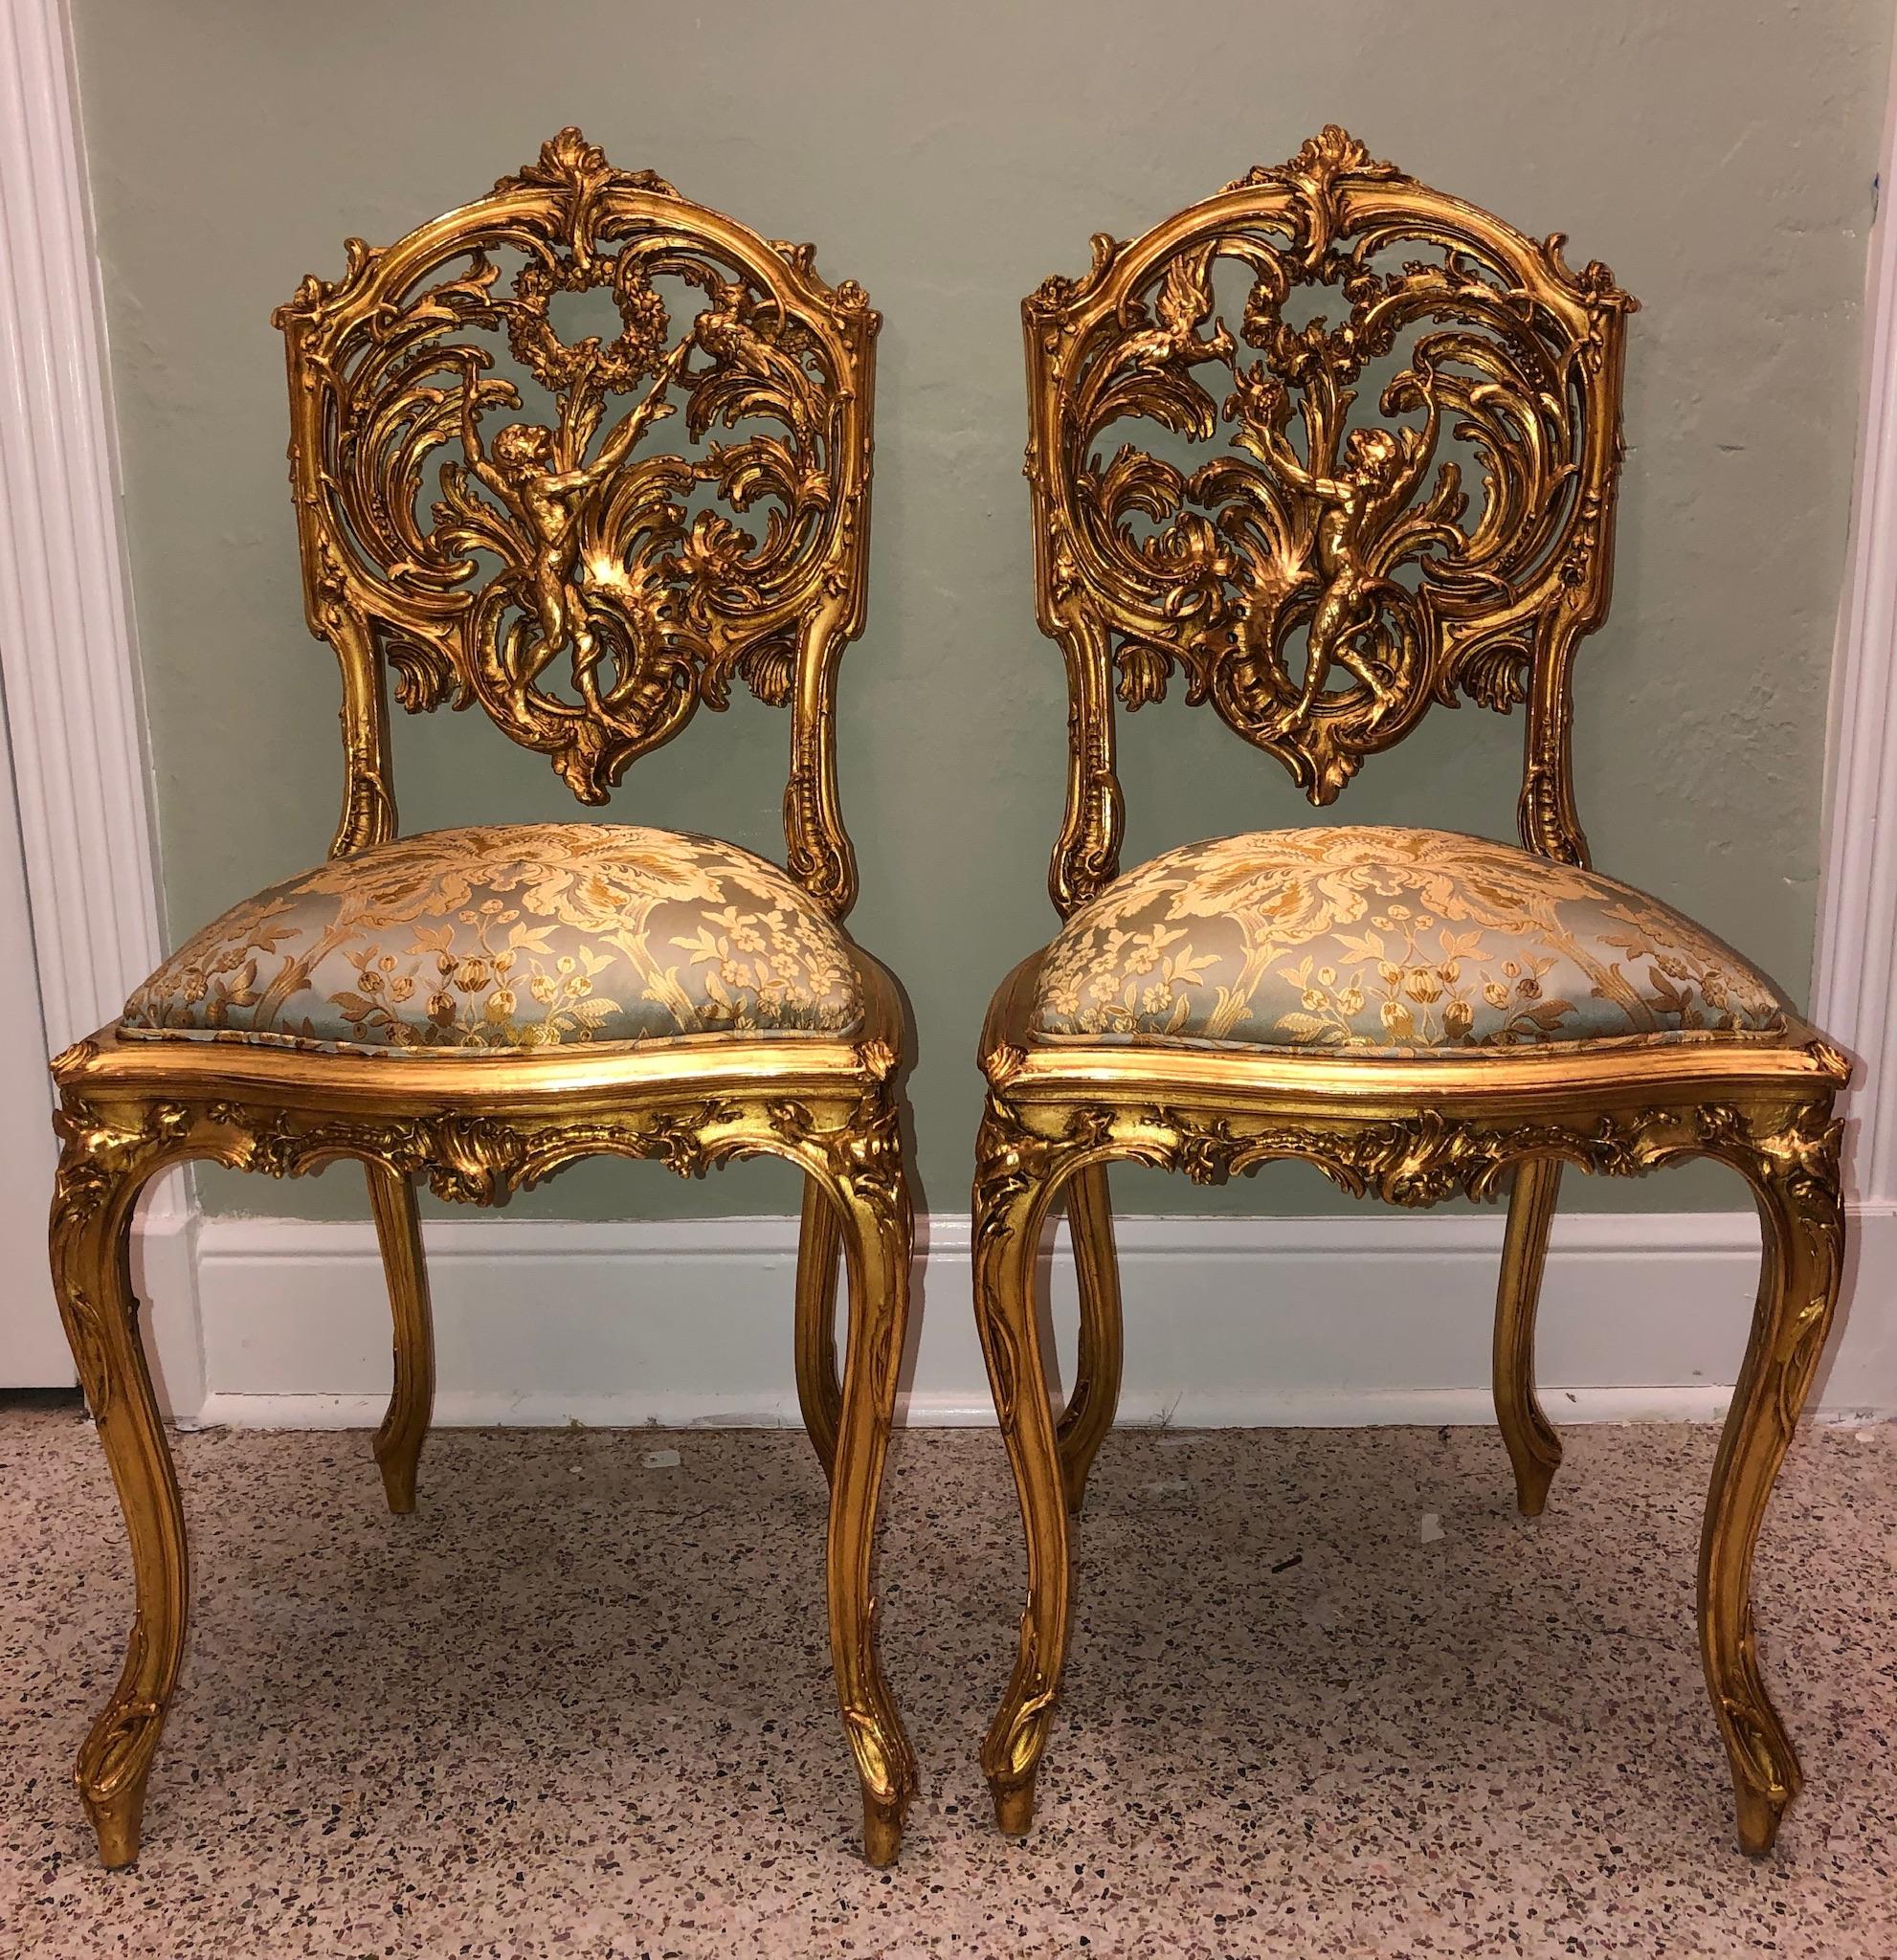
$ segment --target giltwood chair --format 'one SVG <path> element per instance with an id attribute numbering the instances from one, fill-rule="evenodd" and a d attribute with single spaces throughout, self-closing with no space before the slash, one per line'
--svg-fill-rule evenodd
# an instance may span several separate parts
<path id="1" fill-rule="evenodd" d="M 1759 1519 L 1831 1325 L 1843 1249 L 1834 1101 L 1849 1067 L 1758 970 L 1658 900 L 1589 871 L 1570 771 L 1571 659 L 1608 605 L 1627 298 L 1598 262 L 1573 274 L 1560 252 L 1409 179 L 1331 126 L 1284 167 L 1259 169 L 1126 245 L 1099 235 L 1084 278 L 1049 279 L 1024 304 L 1038 624 L 1064 651 L 1070 689 L 1068 797 L 1050 880 L 1062 929 L 1001 985 L 979 1051 L 989 1088 L 974 1181 L 976 1311 L 1026 1526 L 1030 1583 L 1016 1665 L 982 1754 L 1002 1828 L 1027 1830 L 1068 1633 L 1069 1529 L 1120 1386 L 1122 1326 L 1105 1167 L 1127 1159 L 1216 1183 L 1277 1159 L 1306 1159 L 1345 1191 L 1412 1207 L 1510 1192 L 1494 1346 L 1495 1400 L 1523 1513 L 1538 1513 L 1561 1451 L 1532 1388 L 1534 1313 L 1561 1164 L 1623 1176 L 1699 1155 L 1728 1162 L 1749 1182 L 1763 1224 L 1763 1273 L 1748 1348 L 1712 1476 L 1698 1578 L 1704 1666 L 1734 1776 L 1741 1844 L 1763 1854 L 1800 1781 L 1796 1754 L 1759 1680 L 1748 1592 Z M 1434 705 L 1527 709 L 1519 848 L 1439 832 L 1366 827 L 1261 833 L 1175 849 L 1122 876 L 1113 693 L 1130 709 L 1160 699 L 1173 676 L 1323 804 Z M 1032 1294 L 1038 1232 L 1064 1193 L 1081 1281 L 1079 1362 L 1064 1414 L 1052 1413 Z M 1287 301 L 1311 287 L 1335 293 L 1330 319 L 1287 320 Z M 1204 457 L 1184 470 L 1162 452 L 1185 443 Z"/>
<path id="2" fill-rule="evenodd" d="M 432 1342 L 415 1180 L 455 1200 L 493 1206 L 589 1153 L 656 1159 L 683 1177 L 759 1152 L 790 1159 L 806 1173 L 795 1311 L 796 1375 L 807 1426 L 831 1484 L 827 1568 L 834 1664 L 874 1862 L 893 1859 L 915 1769 L 873 1641 L 870 1550 L 905 1316 L 912 1214 L 898 1124 L 904 1021 L 892 982 L 843 932 L 857 874 L 837 805 L 833 694 L 838 657 L 864 620 L 875 314 L 857 284 L 826 285 L 808 247 L 770 243 L 644 172 L 621 173 L 570 127 L 490 195 L 379 251 L 351 239 L 342 280 L 308 279 L 275 318 L 287 339 L 292 473 L 310 628 L 342 664 L 346 801 L 328 862 L 232 908 L 138 989 L 121 1020 L 55 1059 L 62 1146 L 50 1244 L 65 1323 L 129 1526 L 138 1600 L 123 1678 L 79 1754 L 76 1778 L 108 1866 L 137 1856 L 145 1784 L 181 1661 L 189 1585 L 180 1496 L 141 1346 L 126 1253 L 138 1192 L 160 1169 L 194 1157 L 284 1177 L 353 1157 L 365 1166 L 394 1312 L 394 1393 L 373 1445 L 392 1510 L 409 1511 L 434 1392 Z M 396 835 L 384 665 L 405 709 L 479 705 L 509 739 L 544 753 L 582 803 L 602 804 L 628 766 L 744 680 L 766 703 L 790 706 L 789 873 L 716 839 L 634 826 L 556 823 Z M 623 330 L 564 342 L 548 318 L 554 294 L 608 290 Z M 502 350 L 554 400 L 546 424 L 522 418 L 521 388 L 490 369 Z M 850 1275 L 849 1329 L 840 1384 L 832 1326 L 839 1248 Z M 641 438 L 680 409 L 693 454 L 649 452 Z"/>

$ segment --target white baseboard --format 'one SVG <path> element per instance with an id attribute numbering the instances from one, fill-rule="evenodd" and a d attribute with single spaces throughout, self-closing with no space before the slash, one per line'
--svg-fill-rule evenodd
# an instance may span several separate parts
<path id="1" fill-rule="evenodd" d="M 1122 1421 L 1203 1426 L 1488 1422 L 1488 1347 L 1501 1216 L 1366 1214 L 1328 1219 L 1123 1218 L 1118 1224 L 1128 1332 Z M 438 1333 L 438 1421 L 444 1424 L 796 1424 L 790 1327 L 797 1221 L 788 1218 L 598 1224 L 478 1217 L 429 1222 L 426 1235 Z M 1557 1221 L 1544 1292 L 1538 1372 L 1556 1421 L 1715 1418 L 1724 1409 L 1743 1348 L 1757 1269 L 1757 1226 L 1751 1214 L 1576 1214 Z M 211 1216 L 195 1227 L 203 1392 L 195 1421 L 275 1427 L 355 1427 L 376 1422 L 388 1392 L 391 1335 L 370 1226 Z M 967 1219 L 943 1216 L 926 1230 L 904 1415 L 911 1424 L 984 1423 L 993 1416 L 969 1303 Z M 1897 1360 L 1881 1299 L 1847 1323 L 1819 1387 L 1818 1406 L 1841 1416 L 1897 1413 Z M 1062 1230 L 1051 1257 L 1051 1293 L 1061 1371 L 1071 1366 L 1073 1275 Z M 1864 1225 L 1886 1235 L 1897 1222 L 1882 1216 Z"/>

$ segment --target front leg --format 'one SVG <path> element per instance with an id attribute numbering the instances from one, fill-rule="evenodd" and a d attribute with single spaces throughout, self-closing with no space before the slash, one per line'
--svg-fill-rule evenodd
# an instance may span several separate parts
<path id="1" fill-rule="evenodd" d="M 107 1868 L 130 1865 L 138 1857 L 146 1781 L 179 1672 L 189 1612 L 189 1567 L 180 1493 L 141 1337 L 129 1264 L 130 1232 L 138 1192 L 159 1164 L 125 1134 L 80 1128 L 61 1122 L 69 1136 L 56 1179 L 50 1242 L 53 1281 L 75 1364 L 104 1449 L 129 1536 L 136 1592 L 135 1610 L 120 1682 L 78 1753 L 74 1778 Z"/>
<path id="2" fill-rule="evenodd" d="M 980 1754 L 999 1826 L 1010 1835 L 1024 1835 L 1032 1823 L 1037 1774 L 1047 1739 L 1066 1647 L 1071 1586 L 1066 1487 L 1040 1349 L 1034 1291 L 1039 1231 L 1057 1184 L 1047 1141 L 1028 1132 L 992 1094 L 977 1146 L 973 1238 L 975 1309 L 999 1423 L 1014 1473 L 1026 1534 L 1028 1589 L 1015 1668 Z"/>
<path id="3" fill-rule="evenodd" d="M 1751 1596 L 1752 1560 L 1765 1505 L 1791 1439 L 1831 1325 L 1842 1270 L 1844 1226 L 1838 1164 L 1839 1125 L 1831 1122 L 1829 1098 L 1792 1111 L 1785 1128 L 1754 1137 L 1744 1150 L 1730 1152 L 1753 1188 L 1762 1225 L 1763 1264 L 1748 1349 L 1719 1446 L 1704 1523 L 1699 1571 L 1701 1642 L 1707 1681 L 1733 1772 L 1740 1844 L 1754 1857 L 1771 1851 L 1783 1815 L 1802 1785 L 1797 1756 L 1759 1676 Z"/>
<path id="4" fill-rule="evenodd" d="M 862 1790 L 865 1855 L 872 1865 L 888 1865 L 897 1857 L 905 1812 L 918 1783 L 915 1759 L 882 1670 L 876 1638 L 871 1556 L 904 1340 L 913 1232 L 911 1201 L 892 1110 L 877 1111 L 868 1098 L 862 1125 L 839 1139 L 834 1188 L 849 1283 L 849 1316 L 828 1526 L 827 1580 L 833 1659 L 842 1715 Z"/>

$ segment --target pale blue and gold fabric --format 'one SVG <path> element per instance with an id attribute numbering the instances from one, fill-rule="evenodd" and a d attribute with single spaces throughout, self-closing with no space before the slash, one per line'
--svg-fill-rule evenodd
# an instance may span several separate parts
<path id="1" fill-rule="evenodd" d="M 1067 921 L 1043 965 L 1031 1026 L 1045 1038 L 1409 1055 L 1539 1044 L 1628 1045 L 1783 1035 L 1788 1002 L 1772 981 L 1717 939 L 1656 899 L 1619 881 L 1483 838 L 1436 831 L 1380 827 L 1332 827 L 1257 833 L 1193 844 L 1159 856 L 1123 876 Z"/>
<path id="2" fill-rule="evenodd" d="M 120 1028 L 124 1035 L 410 1054 L 519 1053 L 578 1043 L 599 1047 L 713 1033 L 796 1036 L 847 1035 L 860 1023 L 863 1000 L 846 942 L 831 920 L 785 872 L 738 847 L 701 835 L 619 824 L 547 823 L 447 830 L 409 836 L 330 860 L 237 904 L 189 942 L 132 994 Z"/>

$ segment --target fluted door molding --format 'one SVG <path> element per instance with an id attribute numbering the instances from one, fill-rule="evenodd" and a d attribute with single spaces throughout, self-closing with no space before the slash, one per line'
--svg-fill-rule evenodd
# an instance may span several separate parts
<path id="1" fill-rule="evenodd" d="M 147 763 L 120 501 L 101 287 L 94 243 L 69 21 L 61 0 L 9 0 L 0 9 L 0 658 L 47 1044 L 55 1050 L 114 1018 L 131 987 L 163 953 Z M 150 1193 L 141 1229 L 145 1286 L 166 1397 L 177 1416 L 194 1415 L 203 1394 L 188 1185 L 174 1175 Z"/>

